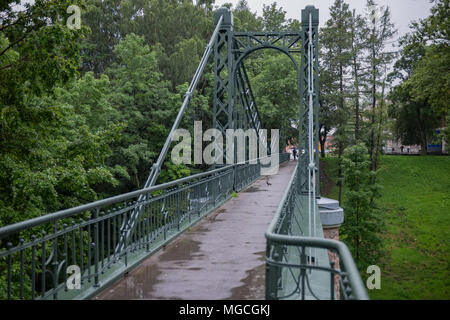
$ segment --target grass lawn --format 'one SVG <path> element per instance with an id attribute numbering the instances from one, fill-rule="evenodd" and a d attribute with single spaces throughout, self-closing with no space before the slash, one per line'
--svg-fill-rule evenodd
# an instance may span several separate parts
<path id="1" fill-rule="evenodd" d="M 371 299 L 450 299 L 450 157 L 432 156 L 415 157 L 411 156 L 382 156 L 380 165 L 378 179 L 382 189 L 382 197 L 377 201 L 385 213 L 386 229 L 383 235 L 387 254 L 380 263 L 382 273 L 381 278 L 381 290 L 368 291 Z M 321 175 L 321 190 L 325 191 L 324 196 L 337 199 L 338 191 L 334 184 L 337 174 L 337 158 L 332 158 L 322 159 L 324 176 Z M 363 280 L 367 280 L 367 275 L 362 274 Z"/>

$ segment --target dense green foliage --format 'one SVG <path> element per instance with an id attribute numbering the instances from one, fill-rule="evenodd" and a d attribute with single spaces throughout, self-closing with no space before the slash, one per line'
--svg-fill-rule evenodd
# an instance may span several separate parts
<path id="1" fill-rule="evenodd" d="M 372 199 L 376 198 L 379 194 L 379 185 L 373 183 L 373 177 L 376 173 L 370 170 L 370 161 L 367 148 L 362 142 L 346 149 L 344 153 L 342 162 L 343 170 L 343 180 L 346 191 L 343 206 L 345 214 L 345 220 L 341 229 L 342 235 L 342 240 L 348 244 L 351 250 L 360 270 L 365 270 L 369 266 L 378 263 L 382 253 L 382 241 L 379 235 L 384 228 L 383 221 L 383 217 Z"/>
<path id="2" fill-rule="evenodd" d="M 86 0 L 80 1 L 55 0 L 47 1 L 39 0 L 18 8 L 19 1 L 10 1 L 1 7 L 0 44 L 0 225 L 8 224 L 142 187 L 165 141 L 213 28 L 214 1 L 142 0 Z M 270 52 L 258 52 L 245 60 L 265 128 L 290 127 L 291 121 L 297 118 L 298 78 L 293 63 L 282 54 Z M 274 3 L 265 7 L 261 18 L 252 12 L 245 1 L 240 1 L 234 10 L 236 30 L 250 30 L 254 31 L 299 28 L 299 21 L 286 18 L 286 12 Z M 181 126 L 192 131 L 194 121 L 201 120 L 205 131 L 212 123 L 212 63 L 206 67 Z M 175 165 L 167 160 L 158 182 L 176 179 L 206 168 Z M 69 5 L 78 5 L 82 11 L 81 29 L 71 29 L 65 24 L 70 15 L 66 10 Z M 290 135 L 297 136 L 293 128 Z"/>
<path id="3" fill-rule="evenodd" d="M 410 33 L 404 36 L 400 41 L 401 47 L 400 57 L 396 63 L 393 78 L 400 79 L 401 83 L 395 86 L 390 97 L 393 102 L 390 112 L 395 121 L 396 134 L 407 144 L 420 144 L 424 155 L 427 151 L 427 144 L 431 142 L 433 133 L 436 128 L 446 127 L 446 137 L 448 142 L 448 123 L 445 119 L 449 116 L 450 82 L 450 59 L 449 34 L 450 0 L 437 0 L 432 10 L 432 15 L 425 19 L 412 24 Z"/>
<path id="4" fill-rule="evenodd" d="M 368 147 L 368 153 L 370 157 L 370 170 L 375 171 L 377 167 L 378 156 L 382 147 L 382 133 L 386 126 L 385 119 L 386 112 L 385 108 L 386 84 L 387 75 L 385 71 L 393 56 L 391 52 L 386 52 L 387 43 L 396 32 L 393 24 L 389 7 L 381 7 L 371 0 L 366 1 L 366 15 L 356 14 L 344 0 L 335 0 L 330 9 L 330 18 L 320 33 L 320 39 L 322 55 L 320 62 L 320 128 L 319 137 L 323 159 L 325 155 L 325 142 L 329 133 L 333 130 L 333 148 L 339 159 L 338 181 L 339 187 L 338 201 L 342 201 L 342 158 L 345 148 L 363 141 Z"/>
<path id="5" fill-rule="evenodd" d="M 93 184 L 97 182 L 112 183 L 112 177 L 103 170 L 101 163 L 103 155 L 94 155 L 75 147 L 76 139 L 91 139 L 99 149 L 104 147 L 107 133 L 93 132 L 89 136 L 82 132 L 86 127 L 77 127 L 75 121 L 77 116 L 74 109 L 57 102 L 57 87 L 62 86 L 75 79 L 80 59 L 79 44 L 86 30 L 69 30 L 60 16 L 64 16 L 66 8 L 73 1 L 36 1 L 34 5 L 27 5 L 25 12 L 17 13 L 7 6 L 1 11 L 7 18 L 2 21 L 0 37 L 0 176 L 0 224 L 2 225 L 32 217 L 50 211 L 96 199 L 96 193 L 93 189 Z M 95 164 L 86 160 L 97 157 Z"/>

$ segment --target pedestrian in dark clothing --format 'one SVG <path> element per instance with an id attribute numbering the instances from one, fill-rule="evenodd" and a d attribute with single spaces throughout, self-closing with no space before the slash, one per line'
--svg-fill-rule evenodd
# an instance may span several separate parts
<path id="1" fill-rule="evenodd" d="M 298 159 L 297 158 L 297 149 L 294 148 L 293 151 L 294 160 Z"/>

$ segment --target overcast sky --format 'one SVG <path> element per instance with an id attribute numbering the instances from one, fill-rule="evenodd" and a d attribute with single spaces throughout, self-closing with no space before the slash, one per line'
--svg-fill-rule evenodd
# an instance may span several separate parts
<path id="1" fill-rule="evenodd" d="M 392 17 L 398 30 L 397 37 L 401 36 L 408 32 L 410 23 L 415 20 L 429 16 L 432 5 L 428 0 L 376 0 L 377 4 L 384 6 L 388 5 L 391 9 Z M 325 21 L 329 19 L 329 8 L 334 2 L 334 0 L 277 0 L 277 4 L 283 8 L 286 13 L 288 18 L 294 18 L 300 20 L 300 14 L 302 9 L 307 5 L 313 5 L 319 9 L 320 19 L 320 25 L 323 26 Z M 269 5 L 275 1 L 275 0 L 247 0 L 249 6 L 252 11 L 262 15 L 263 4 Z M 351 9 L 356 9 L 357 13 L 364 13 L 365 0 L 345 0 L 349 4 Z M 235 6 L 239 0 L 216 0 L 216 5 L 221 5 L 225 3 L 231 3 Z"/>

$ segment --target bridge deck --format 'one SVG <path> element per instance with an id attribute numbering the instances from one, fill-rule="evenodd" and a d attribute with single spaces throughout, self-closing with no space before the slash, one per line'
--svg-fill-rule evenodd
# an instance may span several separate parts
<path id="1" fill-rule="evenodd" d="M 265 239 L 264 234 L 277 208 L 291 176 L 295 168 L 296 162 L 290 161 L 280 166 L 279 174 L 269 177 L 269 186 L 264 176 L 239 194 L 237 198 L 232 198 L 223 205 L 163 249 L 148 258 L 138 267 L 99 295 L 94 299 L 265 299 Z"/>

